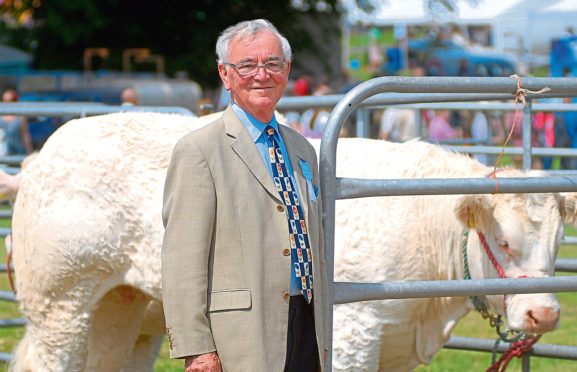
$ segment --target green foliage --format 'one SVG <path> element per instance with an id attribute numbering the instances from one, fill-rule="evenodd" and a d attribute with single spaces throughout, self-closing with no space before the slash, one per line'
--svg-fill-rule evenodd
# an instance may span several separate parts
<path id="1" fill-rule="evenodd" d="M 335 23 L 324 21 L 328 18 L 338 17 L 337 0 L 324 0 L 330 6 L 321 12 L 317 10 L 318 0 L 302 0 L 299 10 L 292 6 L 290 0 L 275 1 L 261 0 L 234 0 L 218 1 L 210 0 L 192 1 L 166 0 L 159 2 L 132 0 L 54 0 L 48 1 L 22 0 L 23 9 L 34 9 L 33 16 L 36 22 L 35 27 L 27 30 L 27 41 L 19 46 L 38 45 L 29 51 L 34 53 L 37 69 L 82 69 L 84 48 L 108 47 L 111 52 L 106 68 L 119 71 L 122 67 L 122 50 L 129 48 L 149 48 L 152 54 L 164 56 L 167 75 L 171 76 L 178 71 L 186 71 L 192 79 L 207 87 L 216 87 L 219 82 L 216 66 L 215 42 L 218 36 L 225 28 L 242 20 L 264 18 L 270 20 L 290 41 L 296 56 L 299 51 L 318 52 L 317 35 L 312 35 L 305 31 L 300 21 L 304 14 L 312 17 L 312 21 L 320 25 Z M 339 31 L 327 26 L 324 31 L 332 34 Z"/>

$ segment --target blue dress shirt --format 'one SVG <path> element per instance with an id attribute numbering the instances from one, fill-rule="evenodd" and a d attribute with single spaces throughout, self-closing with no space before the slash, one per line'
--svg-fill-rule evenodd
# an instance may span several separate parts
<path id="1" fill-rule="evenodd" d="M 278 129 L 278 124 L 274 115 L 272 119 L 269 123 L 262 123 L 247 112 L 234 103 L 232 103 L 232 109 L 239 118 L 253 140 L 267 168 L 272 180 L 273 176 L 272 169 L 269 159 L 268 145 L 265 138 L 264 128 L 269 125 L 275 129 L 277 136 L 279 146 L 284 157 L 288 172 L 295 189 L 300 203 L 301 201 L 300 195 L 286 147 Z M 294 269 L 294 265 L 291 264 L 291 284 L 290 295 L 299 295 L 301 294 Z M 288 235 L 287 237 L 287 245 L 288 243 Z"/>

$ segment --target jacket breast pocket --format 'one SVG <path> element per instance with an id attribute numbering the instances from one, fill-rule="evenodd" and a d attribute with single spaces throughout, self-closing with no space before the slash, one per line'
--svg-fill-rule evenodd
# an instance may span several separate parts
<path id="1" fill-rule="evenodd" d="M 209 292 L 208 299 L 208 312 L 249 309 L 252 305 L 250 289 L 232 289 L 228 290 L 218 290 Z"/>

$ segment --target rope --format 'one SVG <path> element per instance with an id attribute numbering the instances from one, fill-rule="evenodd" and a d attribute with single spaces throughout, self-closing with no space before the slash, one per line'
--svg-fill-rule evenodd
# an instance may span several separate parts
<path id="1" fill-rule="evenodd" d="M 484 236 L 481 232 L 477 232 L 479 238 L 488 257 L 491 262 L 497 271 L 500 277 L 502 278 L 506 278 L 506 276 L 502 268 L 492 253 L 488 245 Z"/>
<path id="2" fill-rule="evenodd" d="M 490 313 L 485 303 L 477 296 L 471 296 L 469 297 L 473 304 L 476 311 L 480 313 L 481 317 L 484 319 L 489 319 L 490 327 L 496 327 L 497 333 L 501 336 L 500 328 L 504 323 L 500 315 L 494 315 Z M 471 280 L 470 271 L 468 261 L 467 246 L 469 231 L 465 230 L 463 235 L 462 244 L 462 248 L 464 267 L 464 280 Z"/>
<path id="3" fill-rule="evenodd" d="M 521 81 L 520 77 L 516 74 L 509 76 L 516 79 L 517 79 L 517 89 L 515 94 L 516 96 L 516 100 L 520 99 L 523 103 L 525 106 L 526 104 L 526 100 L 525 98 L 529 93 L 534 94 L 538 94 L 545 93 L 551 91 L 550 87 L 545 87 L 541 89 L 538 91 L 533 91 L 522 87 Z"/>
<path id="4" fill-rule="evenodd" d="M 511 359 L 515 356 L 520 357 L 526 351 L 530 350 L 533 345 L 537 342 L 540 336 L 531 336 L 521 332 L 511 330 L 507 327 L 502 332 L 501 328 L 504 324 L 501 315 L 495 315 L 490 313 L 485 303 L 476 296 L 469 296 L 472 302 L 476 311 L 479 312 L 483 319 L 489 319 L 490 326 L 495 328 L 498 337 L 494 345 L 493 350 L 492 361 L 493 365 L 486 372 L 504 372 Z M 462 248 L 465 280 L 471 280 L 467 250 L 469 232 L 467 228 L 463 233 L 462 244 Z M 482 233 L 478 232 L 479 237 L 489 258 L 499 273 L 502 278 L 506 277 L 500 266 L 491 252 Z M 497 362 L 496 358 L 498 353 L 498 346 L 501 341 L 512 343 L 510 348 Z M 471 215 L 469 221 L 470 228 L 475 228 L 475 224 Z M 504 305 L 506 312 L 506 303 Z"/>
<path id="5" fill-rule="evenodd" d="M 493 351 L 493 365 L 487 369 L 487 372 L 504 372 L 512 359 L 514 357 L 520 358 L 524 353 L 529 351 L 541 336 L 528 336 L 521 332 L 513 332 L 507 329 L 503 332 L 499 331 L 502 324 L 497 324 L 497 332 L 500 338 L 496 340 Z M 517 89 L 515 95 L 515 114 L 512 127 L 495 164 L 493 171 L 488 177 L 493 177 L 496 182 L 496 187 L 493 194 L 498 193 L 498 180 L 496 176 L 497 168 L 505 149 L 511 138 L 517 123 L 518 113 L 518 102 L 520 99 L 525 107 L 527 103 L 525 97 L 530 93 L 544 93 L 552 90 L 547 86 L 538 91 L 532 91 L 522 87 L 521 80 L 519 76 L 515 74 L 510 76 L 517 79 Z M 506 278 L 505 274 L 490 250 L 483 234 L 478 231 L 478 235 L 488 257 L 499 274 L 500 278 Z M 507 341 L 509 331 L 516 335 L 512 340 L 512 345 L 501 357 L 498 361 L 495 361 L 497 353 L 497 348 L 501 340 Z M 468 275 L 468 267 L 466 271 Z"/>
<path id="6" fill-rule="evenodd" d="M 514 357 L 520 358 L 524 353 L 530 351 L 534 344 L 539 340 L 540 336 L 530 336 L 525 339 L 520 340 L 513 343 L 509 349 L 504 353 L 498 361 L 493 363 L 494 364 L 485 371 L 487 372 L 504 372 L 512 359 Z"/>
<path id="7" fill-rule="evenodd" d="M 11 239 L 11 235 L 8 235 L 7 238 L 6 242 L 7 254 L 6 258 L 7 270 L 7 274 L 10 285 L 14 293 L 16 294 L 16 290 L 11 270 L 10 266 L 11 264 L 12 254 Z"/>
<path id="8" fill-rule="evenodd" d="M 517 124 L 518 115 L 519 111 L 518 106 L 518 102 L 520 99 L 525 107 L 527 103 L 525 97 L 530 93 L 535 94 L 544 93 L 552 90 L 548 87 L 544 87 L 538 91 L 532 91 L 528 89 L 522 87 L 521 78 L 516 74 L 509 76 L 516 79 L 517 79 L 517 89 L 515 95 L 515 114 L 512 127 L 495 164 L 493 173 L 490 175 L 496 180 L 496 186 L 493 194 L 497 194 L 499 186 L 498 180 L 496 174 L 497 167 L 500 162 L 503 155 L 506 147 L 510 140 Z"/>

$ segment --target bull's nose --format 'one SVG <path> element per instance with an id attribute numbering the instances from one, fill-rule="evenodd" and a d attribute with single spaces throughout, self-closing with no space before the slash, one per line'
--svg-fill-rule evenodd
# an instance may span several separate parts
<path id="1" fill-rule="evenodd" d="M 560 314 L 560 310 L 555 308 L 547 307 L 537 307 L 539 308 L 534 308 L 528 311 L 526 320 L 527 324 L 526 330 L 530 333 L 542 334 L 551 331 L 555 329 L 558 323 Z"/>

